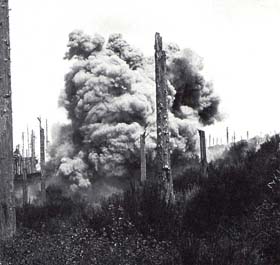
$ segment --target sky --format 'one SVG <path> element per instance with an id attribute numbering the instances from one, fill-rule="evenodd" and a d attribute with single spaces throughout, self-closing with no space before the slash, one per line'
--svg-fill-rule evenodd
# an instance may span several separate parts
<path id="1" fill-rule="evenodd" d="M 48 118 L 49 127 L 58 122 L 67 122 L 65 110 L 58 108 L 58 97 L 64 86 L 64 76 L 71 65 L 63 59 L 67 48 L 68 34 L 75 29 L 81 29 L 89 34 L 99 33 L 105 37 L 112 33 L 122 33 L 126 40 L 149 56 L 154 54 L 154 34 L 159 31 L 164 41 L 177 43 L 181 48 L 190 48 L 204 58 L 205 77 L 213 81 L 215 90 L 221 99 L 220 109 L 223 115 L 223 121 L 206 128 L 206 133 L 218 138 L 225 137 L 225 128 L 229 126 L 230 136 L 235 130 L 237 139 L 245 137 L 248 130 L 250 135 L 280 132 L 280 86 L 279 82 L 280 42 L 280 0 L 193 0 L 151 1 L 105 0 L 101 1 L 91 0 L 24 0 L 10 0 L 10 24 L 11 46 L 14 135 L 14 145 L 21 144 L 21 134 L 28 127 L 39 133 L 37 117 Z"/>

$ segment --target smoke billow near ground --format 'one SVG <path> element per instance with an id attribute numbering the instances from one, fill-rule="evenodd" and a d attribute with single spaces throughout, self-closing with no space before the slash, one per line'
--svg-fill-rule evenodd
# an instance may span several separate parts
<path id="1" fill-rule="evenodd" d="M 146 141 L 148 174 L 152 175 L 154 164 L 156 142 L 155 105 L 155 89 L 154 58 L 146 57 L 137 49 L 129 45 L 120 34 L 111 34 L 107 41 L 100 35 L 90 36 L 81 31 L 74 31 L 69 34 L 68 50 L 64 58 L 71 61 L 72 65 L 71 69 L 65 76 L 65 88 L 61 93 L 59 103 L 67 112 L 70 123 L 66 125 L 57 125 L 55 131 L 54 142 L 50 150 L 50 159 L 49 166 L 56 173 L 55 182 L 60 183 L 69 192 L 80 192 L 85 193 L 90 190 L 89 194 L 96 192 L 95 186 L 103 186 L 105 196 L 105 190 L 118 190 L 123 182 L 139 178 L 140 172 L 140 153 L 139 138 L 146 128 L 148 134 Z M 197 128 L 212 124 L 221 117 L 218 110 L 219 98 L 214 94 L 212 82 L 205 80 L 202 74 L 203 66 L 203 59 L 190 49 L 181 49 L 175 44 L 166 44 L 168 85 L 169 120 L 171 139 L 171 157 L 173 164 L 174 172 L 176 172 L 176 166 L 180 167 L 177 161 L 188 160 L 198 151 L 197 138 Z"/>

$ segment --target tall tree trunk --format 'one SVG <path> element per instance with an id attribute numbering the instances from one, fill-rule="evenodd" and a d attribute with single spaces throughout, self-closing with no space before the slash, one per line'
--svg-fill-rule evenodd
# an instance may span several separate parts
<path id="1" fill-rule="evenodd" d="M 168 115 L 168 99 L 166 72 L 166 55 L 162 48 L 162 39 L 159 33 L 156 33 L 155 38 L 155 63 L 156 85 L 156 95 L 157 117 L 157 167 L 158 165 L 157 173 L 160 179 L 166 201 L 173 201 L 174 197 L 173 188 L 173 183 L 171 171 L 170 153 L 170 149 Z"/>
<path id="2" fill-rule="evenodd" d="M 0 0 L 0 183 L 1 181 L 0 190 L 0 239 L 6 239 L 10 238 L 15 234 L 16 230 L 15 202 L 14 197 L 14 190 L 13 153 L 13 138 L 12 115 L 11 86 L 10 63 L 10 50 L 9 27 L 9 13 L 8 0 Z"/>

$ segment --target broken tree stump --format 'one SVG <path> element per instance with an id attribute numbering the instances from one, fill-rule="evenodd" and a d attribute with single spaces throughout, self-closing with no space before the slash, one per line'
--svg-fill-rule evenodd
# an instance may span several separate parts
<path id="1" fill-rule="evenodd" d="M 205 132 L 202 130 L 198 130 L 200 138 L 200 149 L 201 167 L 201 176 L 202 178 L 206 178 L 208 177 L 207 166 L 207 160 L 206 149 L 206 145 Z"/>
<path id="2" fill-rule="evenodd" d="M 174 200 L 173 181 L 171 172 L 170 151 L 170 142 L 168 118 L 168 92 L 167 88 L 166 65 L 166 56 L 165 51 L 162 50 L 162 39 L 159 33 L 156 33 L 155 38 L 155 64 L 156 86 L 156 98 L 157 120 L 157 174 L 160 179 L 161 184 L 163 189 L 164 196 L 167 202 Z"/>

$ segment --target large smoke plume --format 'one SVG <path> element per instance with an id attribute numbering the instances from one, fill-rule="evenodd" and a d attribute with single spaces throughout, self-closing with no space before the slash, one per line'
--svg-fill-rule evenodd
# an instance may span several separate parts
<path id="1" fill-rule="evenodd" d="M 85 188 L 95 181 L 120 178 L 124 179 L 139 177 L 140 160 L 139 141 L 140 134 L 147 130 L 146 142 L 148 169 L 152 170 L 154 161 L 156 144 L 155 107 L 156 98 L 155 93 L 154 60 L 146 57 L 138 50 L 129 45 L 120 34 L 114 34 L 109 37 L 107 43 L 101 35 L 89 36 L 80 31 L 73 31 L 69 36 L 68 51 L 65 58 L 74 62 L 72 67 L 65 77 L 65 88 L 62 92 L 60 99 L 60 105 L 66 109 L 71 124 L 58 129 L 56 140 L 51 150 L 51 163 L 57 170 L 57 175 L 69 183 L 73 191 L 81 188 Z M 182 50 L 176 45 L 166 45 L 169 95 L 169 115 L 171 138 L 171 149 L 173 160 L 173 167 L 176 167 L 176 161 L 182 161 L 193 155 L 196 148 L 196 140 L 197 128 L 205 125 L 212 124 L 218 117 L 218 111 L 219 99 L 213 93 L 212 83 L 206 81 L 201 73 L 203 66 L 202 58 L 189 49 Z"/>

